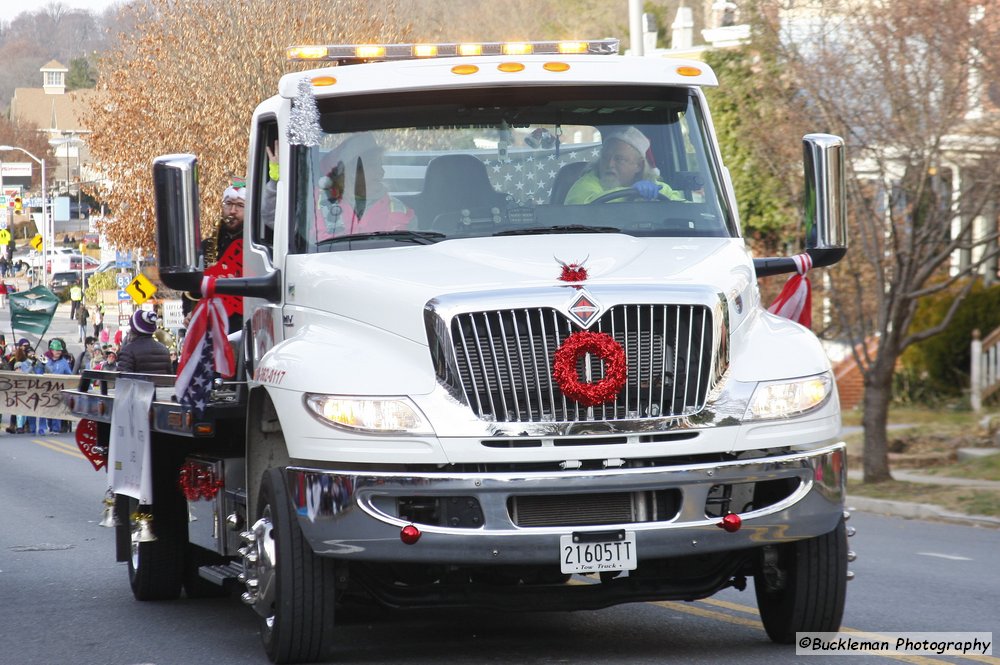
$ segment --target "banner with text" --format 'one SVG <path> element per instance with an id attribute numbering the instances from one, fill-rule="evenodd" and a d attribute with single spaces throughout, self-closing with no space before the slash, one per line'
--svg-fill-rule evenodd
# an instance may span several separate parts
<path id="1" fill-rule="evenodd" d="M 0 371 L 0 414 L 6 415 L 10 414 L 59 419 L 71 418 L 72 414 L 62 401 L 61 389 L 73 389 L 78 385 L 79 377 L 74 375 L 43 374 L 39 375 L 13 371 Z"/>

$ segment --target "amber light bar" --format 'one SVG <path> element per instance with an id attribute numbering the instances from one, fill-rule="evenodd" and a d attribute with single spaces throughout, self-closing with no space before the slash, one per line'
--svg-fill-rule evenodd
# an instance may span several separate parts
<path id="1" fill-rule="evenodd" d="M 285 55 L 289 61 L 332 61 L 341 64 L 353 64 L 375 61 L 485 55 L 520 55 L 531 54 L 554 55 L 580 54 L 603 55 L 617 55 L 619 50 L 619 39 L 603 39 L 599 40 L 578 40 L 523 42 L 493 42 L 420 44 L 304 45 L 288 47 Z"/>

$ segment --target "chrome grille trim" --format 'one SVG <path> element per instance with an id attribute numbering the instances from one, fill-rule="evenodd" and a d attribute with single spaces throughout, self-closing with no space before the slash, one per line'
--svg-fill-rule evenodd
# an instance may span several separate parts
<path id="1" fill-rule="evenodd" d="M 610 334 L 626 351 L 628 370 L 626 385 L 614 401 L 587 409 L 566 398 L 554 383 L 551 370 L 556 350 L 572 332 L 580 329 L 558 306 L 572 295 L 561 286 L 535 293 L 498 292 L 460 295 L 428 302 L 425 312 L 429 342 L 439 382 L 485 422 L 578 422 L 640 420 L 659 418 L 683 418 L 699 412 L 728 367 L 728 307 L 722 295 L 703 289 L 665 290 L 637 289 L 648 299 L 644 304 L 613 303 L 620 291 L 634 302 L 637 290 L 587 288 L 603 306 L 603 313 L 588 330 Z M 580 361 L 581 377 L 590 382 L 603 379 L 604 364 L 588 356 Z"/>

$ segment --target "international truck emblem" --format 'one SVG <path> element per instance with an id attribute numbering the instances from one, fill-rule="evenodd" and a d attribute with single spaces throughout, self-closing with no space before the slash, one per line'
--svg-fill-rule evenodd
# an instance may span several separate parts
<path id="1" fill-rule="evenodd" d="M 585 328 L 589 327 L 592 323 L 598 319 L 602 308 L 593 298 L 589 293 L 582 289 L 577 292 L 567 308 L 567 312 L 570 317 L 581 326 Z"/>

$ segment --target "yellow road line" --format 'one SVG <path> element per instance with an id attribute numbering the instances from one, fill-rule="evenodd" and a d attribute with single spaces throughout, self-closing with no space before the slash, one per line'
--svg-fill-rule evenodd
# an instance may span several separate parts
<path id="1" fill-rule="evenodd" d="M 683 602 L 656 601 L 650 604 L 692 615 L 721 621 L 737 625 L 763 630 L 759 620 L 746 618 L 699 607 L 697 605 Z M 945 661 L 917 655 L 897 654 L 881 652 L 857 652 L 857 655 L 872 655 L 920 665 L 949 665 L 951 661 Z M 712 604 L 724 608 L 756 615 L 757 611 L 751 607 L 735 603 L 710 599 L 705 599 L 696 602 Z M 842 627 L 840 632 L 850 632 L 865 636 L 877 637 L 873 634 Z"/>
<path id="2" fill-rule="evenodd" d="M 53 441 L 41 439 L 32 439 L 31 442 L 37 445 L 48 448 L 57 452 L 82 459 L 86 459 L 84 455 L 80 453 L 78 449 L 69 449 L 68 447 L 64 447 Z"/>
<path id="3" fill-rule="evenodd" d="M 78 446 L 74 443 L 68 443 L 64 441 L 60 440 L 52 439 L 46 439 L 44 440 L 51 444 L 56 445 L 69 451 L 80 453 Z"/>
<path id="4" fill-rule="evenodd" d="M 755 616 L 759 616 L 758 610 L 754 607 L 737 603 L 710 598 L 706 598 L 698 602 L 734 611 L 747 613 Z M 965 655 L 949 655 L 949 657 L 978 662 L 1000 665 L 1000 657 L 971 654 Z M 847 627 L 841 627 L 840 632 L 849 633 L 873 639 L 891 641 L 892 637 L 884 635 Z M 921 656 L 902 654 L 897 657 L 911 659 L 921 658 Z M 933 659 L 929 659 L 922 662 L 935 663 L 943 662 Z M 921 662 L 919 661 L 907 661 L 911 662 Z"/>

